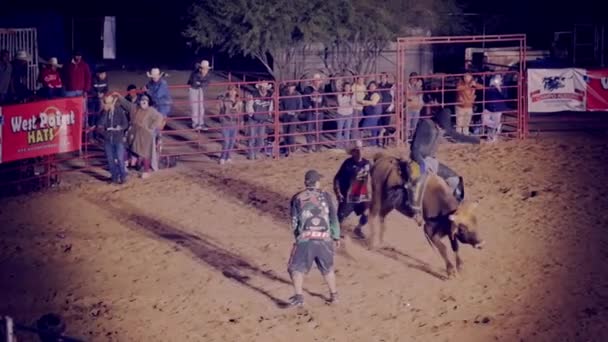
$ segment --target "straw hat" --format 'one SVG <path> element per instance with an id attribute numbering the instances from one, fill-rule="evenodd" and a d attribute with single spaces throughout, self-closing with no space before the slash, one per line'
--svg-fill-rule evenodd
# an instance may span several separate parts
<path id="1" fill-rule="evenodd" d="M 159 78 L 165 75 L 165 74 L 161 72 L 159 68 L 153 68 L 148 72 L 147 73 L 147 77 L 150 78 Z"/>
<path id="2" fill-rule="evenodd" d="M 200 64 L 199 65 L 200 68 L 205 69 L 213 69 L 210 65 L 209 61 L 207 60 L 202 60 Z"/>
<path id="3" fill-rule="evenodd" d="M 46 64 L 49 65 L 54 66 L 60 68 L 64 67 L 63 66 L 63 65 L 58 63 L 58 59 L 55 57 L 51 57 Z"/>
<path id="4" fill-rule="evenodd" d="M 264 89 L 268 90 L 272 88 L 272 85 L 268 82 L 260 82 L 256 84 L 255 87 L 259 89 Z"/>
<path id="5" fill-rule="evenodd" d="M 29 61 L 29 54 L 24 50 L 20 50 L 16 53 L 15 58 L 16 60 L 27 61 Z"/>

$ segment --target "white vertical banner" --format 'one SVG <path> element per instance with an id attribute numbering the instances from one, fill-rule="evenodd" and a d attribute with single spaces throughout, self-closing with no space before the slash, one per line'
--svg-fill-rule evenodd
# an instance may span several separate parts
<path id="1" fill-rule="evenodd" d="M 587 73 L 585 69 L 571 68 L 565 69 L 528 69 L 528 112 L 535 112 L 583 111 L 586 111 L 586 83 Z"/>
<path id="2" fill-rule="evenodd" d="M 106 16 L 104 20 L 103 37 L 103 59 L 116 59 L 116 18 L 114 17 Z"/>
<path id="3" fill-rule="evenodd" d="M 3 141 L 2 137 L 3 135 L 3 130 L 4 120 L 2 112 L 2 108 L 0 105 L 0 164 L 2 163 L 2 159 Z"/>

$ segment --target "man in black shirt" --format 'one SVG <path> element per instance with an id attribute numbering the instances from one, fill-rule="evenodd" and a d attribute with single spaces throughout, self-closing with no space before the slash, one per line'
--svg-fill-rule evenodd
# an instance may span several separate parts
<path id="1" fill-rule="evenodd" d="M 368 215 L 371 199 L 371 188 L 370 184 L 371 180 L 370 175 L 371 163 L 361 155 L 362 141 L 357 141 L 354 148 L 350 150 L 351 157 L 344 161 L 334 178 L 334 190 L 339 203 L 338 208 L 338 218 L 340 225 L 353 211 L 358 216 L 360 216 L 359 223 L 353 232 L 360 238 L 365 238 L 362 229 L 368 222 Z"/>

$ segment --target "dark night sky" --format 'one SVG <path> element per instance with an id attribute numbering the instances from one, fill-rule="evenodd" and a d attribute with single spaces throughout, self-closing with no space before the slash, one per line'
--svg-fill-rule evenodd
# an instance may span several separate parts
<path id="1" fill-rule="evenodd" d="M 65 23 L 67 49 L 70 48 L 71 17 L 75 17 L 76 28 L 88 32 L 87 27 L 100 27 L 95 21 L 104 15 L 117 15 L 118 47 L 119 57 L 123 63 L 130 64 L 146 60 L 145 56 L 152 54 L 163 63 L 179 66 L 190 65 L 201 57 L 211 58 L 212 51 L 202 51 L 197 57 L 186 45 L 180 34 L 184 24 L 181 18 L 185 13 L 190 0 L 153 1 L 130 1 L 118 0 L 92 1 L 82 0 L 78 2 L 65 0 L 45 1 L 0 0 L 4 3 L 8 3 L 8 8 L 4 7 L 1 16 L 8 13 L 29 12 L 33 9 L 41 13 L 50 10 L 64 16 Z M 503 21 L 498 22 L 489 15 L 485 18 L 488 29 L 493 26 L 498 31 L 489 33 L 528 33 L 529 43 L 538 47 L 546 48 L 545 44 L 550 45 L 553 31 L 571 30 L 574 23 L 606 22 L 602 15 L 601 6 L 602 1 L 586 0 L 569 1 L 563 0 L 548 1 L 544 0 L 511 0 L 507 1 L 461 0 L 466 12 L 504 15 Z M 77 34 L 76 45 L 86 45 L 91 43 L 91 37 Z M 481 19 L 467 16 L 481 31 Z M 226 60 L 217 54 L 217 60 Z M 99 42 L 93 42 L 93 46 L 99 46 Z M 86 52 L 87 47 L 79 47 Z"/>

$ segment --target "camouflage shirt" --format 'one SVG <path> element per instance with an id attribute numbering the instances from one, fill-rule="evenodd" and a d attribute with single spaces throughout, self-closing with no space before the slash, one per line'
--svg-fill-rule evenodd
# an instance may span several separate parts
<path id="1" fill-rule="evenodd" d="M 303 242 L 311 240 L 339 240 L 340 236 L 340 229 L 335 208 L 330 196 L 327 192 L 316 189 L 309 188 L 294 195 L 291 201 L 291 209 L 292 229 L 297 242 Z"/>

